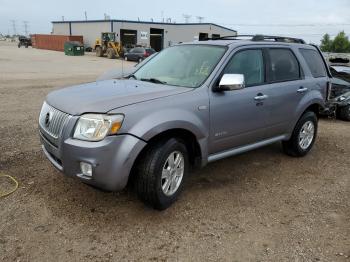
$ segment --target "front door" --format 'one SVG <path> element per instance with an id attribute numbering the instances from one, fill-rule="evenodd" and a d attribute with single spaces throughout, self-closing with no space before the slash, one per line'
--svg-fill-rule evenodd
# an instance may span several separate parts
<path id="1" fill-rule="evenodd" d="M 266 125 L 266 111 L 264 110 L 265 102 L 264 92 L 267 87 L 265 77 L 265 66 L 263 51 L 262 49 L 243 49 L 236 52 L 230 60 L 221 74 L 243 74 L 245 78 L 245 88 L 239 90 L 219 92 L 211 92 L 210 97 L 210 131 L 209 154 L 211 154 L 264 140 L 266 137 L 265 129 Z"/>

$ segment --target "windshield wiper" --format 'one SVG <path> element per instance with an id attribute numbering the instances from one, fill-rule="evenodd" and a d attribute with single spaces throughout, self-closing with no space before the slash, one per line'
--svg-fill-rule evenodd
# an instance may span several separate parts
<path id="1" fill-rule="evenodd" d="M 148 78 L 142 78 L 139 80 L 144 81 L 160 84 L 165 84 L 168 82 L 162 81 L 160 80 L 155 78 L 151 78 L 147 79 Z"/>
<path id="2" fill-rule="evenodd" d="M 133 74 L 131 74 L 127 76 L 124 78 L 130 79 L 131 78 L 135 78 L 133 79 L 138 80 L 136 76 Z"/>

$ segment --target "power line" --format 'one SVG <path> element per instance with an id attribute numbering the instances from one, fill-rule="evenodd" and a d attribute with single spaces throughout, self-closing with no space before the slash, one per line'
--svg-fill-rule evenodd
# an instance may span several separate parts
<path id="1" fill-rule="evenodd" d="M 206 18 L 202 16 L 196 16 L 196 18 L 197 18 L 199 23 L 203 23 L 201 22 Z"/>
<path id="2" fill-rule="evenodd" d="M 309 27 L 336 26 L 350 26 L 350 23 L 332 23 L 306 24 L 260 24 L 248 24 L 230 23 L 218 23 L 222 25 L 240 26 L 244 26 L 261 27 L 267 26 L 272 27 Z"/>
<path id="3" fill-rule="evenodd" d="M 24 30 L 25 34 L 25 36 L 28 36 L 29 32 L 29 22 L 27 21 L 23 21 Z"/>
<path id="4" fill-rule="evenodd" d="M 17 35 L 16 25 L 16 21 L 14 20 L 10 20 L 12 24 L 13 34 L 13 35 Z"/>
<path id="5" fill-rule="evenodd" d="M 185 19 L 185 23 L 189 23 L 189 20 L 192 16 L 188 14 L 183 14 L 183 18 Z"/>

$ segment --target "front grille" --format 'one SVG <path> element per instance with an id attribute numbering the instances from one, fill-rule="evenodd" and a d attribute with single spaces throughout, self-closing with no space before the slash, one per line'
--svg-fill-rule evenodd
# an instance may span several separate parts
<path id="1" fill-rule="evenodd" d="M 68 120 L 70 116 L 70 115 L 58 110 L 44 102 L 44 103 L 41 110 L 39 118 L 39 124 L 45 133 L 55 139 L 59 137 L 61 133 L 63 128 Z"/>

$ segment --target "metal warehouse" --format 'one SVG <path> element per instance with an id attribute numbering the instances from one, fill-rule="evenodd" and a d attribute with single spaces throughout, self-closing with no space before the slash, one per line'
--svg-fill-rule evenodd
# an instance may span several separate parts
<path id="1" fill-rule="evenodd" d="M 203 39 L 209 37 L 213 38 L 228 35 L 236 35 L 237 31 L 212 23 L 174 23 L 152 22 L 138 21 L 116 20 L 89 20 L 85 21 L 53 21 L 53 35 L 82 35 L 84 39 L 84 45 L 87 47 L 93 47 L 96 39 L 100 37 L 102 32 L 116 32 L 116 41 L 120 42 L 124 45 L 134 45 L 138 44 L 143 45 L 150 46 L 157 51 L 177 43 Z"/>

